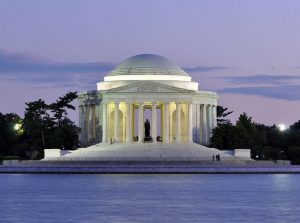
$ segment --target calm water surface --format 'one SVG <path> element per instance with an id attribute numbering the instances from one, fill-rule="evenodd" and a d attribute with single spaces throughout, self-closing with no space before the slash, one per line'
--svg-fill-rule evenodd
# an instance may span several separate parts
<path id="1" fill-rule="evenodd" d="M 281 222 L 300 222 L 300 175 L 284 175 L 280 174 L 258 175 L 132 175 L 43 175 L 1 174 L 0 179 L 0 222 L 28 222 L 32 223 L 55 222 L 169 222 Z"/>

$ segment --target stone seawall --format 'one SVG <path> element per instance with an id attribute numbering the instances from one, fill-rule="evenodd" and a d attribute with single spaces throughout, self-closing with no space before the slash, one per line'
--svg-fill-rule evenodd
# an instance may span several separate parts
<path id="1" fill-rule="evenodd" d="M 66 174 L 71 173 L 78 174 L 82 173 L 91 174 L 182 174 L 188 174 L 186 173 L 195 174 L 230 174 L 271 173 L 300 173 L 300 166 L 286 165 L 266 163 L 258 164 L 236 164 L 223 162 L 189 163 L 148 163 L 96 163 L 98 162 L 90 163 L 85 163 L 71 162 L 67 163 L 49 162 L 38 162 L 34 163 L 30 163 L 19 165 L 0 165 L 0 173 L 49 173 Z"/>

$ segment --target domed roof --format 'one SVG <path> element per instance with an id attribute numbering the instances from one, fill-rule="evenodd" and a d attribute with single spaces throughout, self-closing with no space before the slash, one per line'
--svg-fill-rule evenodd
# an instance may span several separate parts
<path id="1" fill-rule="evenodd" d="M 133 75 L 169 75 L 184 76 L 188 76 L 189 78 L 189 75 L 178 66 L 176 65 L 166 58 L 158 55 L 152 54 L 141 54 L 129 58 L 124 61 L 112 70 L 107 76 Z"/>

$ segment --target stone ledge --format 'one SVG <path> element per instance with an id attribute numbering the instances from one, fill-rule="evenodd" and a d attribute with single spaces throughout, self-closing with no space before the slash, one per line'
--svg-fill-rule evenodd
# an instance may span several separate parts
<path id="1" fill-rule="evenodd" d="M 98 174 L 247 174 L 280 173 L 300 173 L 300 166 L 274 167 L 214 167 L 176 166 L 158 166 L 153 165 L 153 166 L 113 166 L 91 167 L 68 166 L 62 167 L 21 167 L 0 167 L 0 173 L 37 173 L 42 174 L 47 173 L 66 174 L 84 174 L 82 173 L 91 174 L 91 173 Z"/>

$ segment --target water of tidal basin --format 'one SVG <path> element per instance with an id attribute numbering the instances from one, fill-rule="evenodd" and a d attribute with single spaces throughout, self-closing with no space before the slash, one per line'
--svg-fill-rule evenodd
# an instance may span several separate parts
<path id="1" fill-rule="evenodd" d="M 265 222 L 300 222 L 300 175 L 279 174 L 221 175 L 57 175 L 3 174 L 0 177 L 0 222 L 28 222 L 32 223 L 55 222 L 152 222 Z"/>

